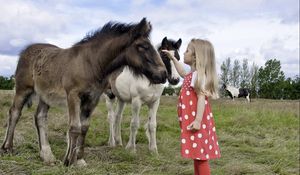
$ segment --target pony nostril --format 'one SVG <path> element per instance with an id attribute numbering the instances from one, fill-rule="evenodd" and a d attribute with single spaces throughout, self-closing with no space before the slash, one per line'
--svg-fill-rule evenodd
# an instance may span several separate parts
<path id="1" fill-rule="evenodd" d="M 177 85 L 179 82 L 179 78 L 175 78 L 177 79 L 170 79 L 168 80 L 170 84 L 175 85 Z"/>

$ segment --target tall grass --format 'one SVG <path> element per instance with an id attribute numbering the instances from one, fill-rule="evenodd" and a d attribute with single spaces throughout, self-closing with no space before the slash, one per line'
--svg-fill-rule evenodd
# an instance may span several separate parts
<path id="1" fill-rule="evenodd" d="M 180 130 L 178 124 L 176 108 L 177 97 L 162 97 L 157 119 L 158 123 L 157 132 L 158 156 L 152 155 L 148 150 L 148 143 L 143 126 L 147 119 L 147 110 L 145 106 L 141 111 L 141 125 L 137 137 L 137 153 L 133 154 L 122 147 L 112 148 L 107 146 L 109 126 L 107 120 L 105 104 L 101 101 L 92 115 L 91 124 L 86 141 L 86 160 L 89 165 L 83 168 L 71 167 L 64 167 L 61 161 L 64 156 L 66 147 L 67 115 L 65 108 L 51 107 L 48 115 L 49 137 L 53 152 L 58 160 L 54 166 L 44 165 L 39 158 L 37 136 L 33 122 L 33 116 L 36 105 L 29 109 L 24 107 L 22 115 L 16 129 L 14 143 L 14 153 L 10 155 L 1 155 L 0 160 L 0 174 L 107 174 L 111 175 L 116 174 L 193 174 L 193 165 L 191 160 L 181 158 L 179 139 Z M 215 119 L 222 158 L 215 160 L 210 160 L 213 175 L 231 175 L 254 174 L 260 175 L 277 174 L 299 174 L 299 101 L 282 101 L 259 99 L 255 99 L 249 104 L 241 99 L 235 101 L 220 99 L 211 102 Z M 5 133 L 5 125 L 7 118 L 7 112 L 11 104 L 13 93 L 1 91 L 0 96 L 0 141 L 2 143 Z M 126 145 L 129 136 L 130 114 L 130 105 L 127 105 L 122 122 L 122 134 L 123 144 Z"/>

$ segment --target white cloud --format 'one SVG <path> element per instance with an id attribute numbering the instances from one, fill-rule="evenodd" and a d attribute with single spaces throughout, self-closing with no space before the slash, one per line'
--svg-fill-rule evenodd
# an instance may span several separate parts
<path id="1" fill-rule="evenodd" d="M 15 56 L 1 55 L 0 53 L 0 75 L 8 77 L 14 74 L 14 72 L 16 68 L 18 57 L 19 56 Z"/>
<path id="2" fill-rule="evenodd" d="M 70 47 L 74 43 L 80 40 L 89 31 L 94 30 L 111 20 L 123 22 L 138 22 L 144 17 L 151 21 L 153 28 L 151 36 L 154 45 L 160 42 L 166 36 L 175 40 L 182 38 L 183 42 L 181 49 L 181 56 L 191 38 L 202 38 L 210 40 L 215 47 L 218 65 L 218 69 L 223 60 L 230 56 L 234 59 L 239 59 L 248 58 L 249 62 L 254 62 L 261 67 L 269 57 L 276 57 L 284 64 L 290 65 L 281 67 L 286 74 L 293 75 L 299 74 L 299 17 L 298 1 L 292 0 L 283 1 L 275 0 L 271 2 L 266 0 L 249 0 L 243 1 L 233 0 L 225 1 L 195 0 L 187 1 L 179 0 L 161 1 L 154 3 L 148 0 L 139 1 L 135 0 L 129 1 L 115 0 L 111 2 L 114 5 L 104 4 L 99 1 L 61 1 L 57 0 L 53 1 L 28 1 L 13 0 L 5 2 L 5 6 L 0 6 L 0 50 L 0 54 L 5 55 L 11 55 L 15 56 L 26 44 L 34 42 L 48 42 L 64 48 Z M 0 65 L 8 65 L 4 58 L 11 59 L 10 57 L 6 57 L 1 56 Z M 119 4 L 125 4 L 125 8 L 121 10 Z M 293 70 L 289 69 L 289 66 L 297 69 Z M 0 74 L 5 70 L 1 67 Z"/>

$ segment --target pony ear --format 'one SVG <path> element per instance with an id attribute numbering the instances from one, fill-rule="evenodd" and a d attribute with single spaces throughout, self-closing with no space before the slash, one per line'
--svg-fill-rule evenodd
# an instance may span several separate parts
<path id="1" fill-rule="evenodd" d="M 179 49 L 182 43 L 181 37 L 175 44 L 176 48 Z"/>
<path id="2" fill-rule="evenodd" d="M 162 47 L 167 46 L 168 42 L 168 41 L 167 37 L 164 37 L 162 41 L 161 47 L 162 45 Z"/>
<path id="3" fill-rule="evenodd" d="M 132 33 L 134 39 L 135 39 L 141 36 L 148 37 L 152 29 L 152 27 L 150 23 L 151 22 L 147 22 L 146 18 L 143 18 L 136 26 L 133 30 Z"/>

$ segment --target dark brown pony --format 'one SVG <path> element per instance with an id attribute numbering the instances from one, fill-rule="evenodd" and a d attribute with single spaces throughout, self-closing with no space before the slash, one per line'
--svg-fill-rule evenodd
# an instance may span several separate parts
<path id="1" fill-rule="evenodd" d="M 6 135 L 1 150 L 2 153 L 11 152 L 13 147 L 13 139 L 15 127 L 20 117 L 23 106 L 29 100 L 31 95 L 36 94 L 39 99 L 37 110 L 35 116 L 35 124 L 37 129 L 40 149 L 40 156 L 43 161 L 47 163 L 51 163 L 55 160 L 48 141 L 47 134 L 47 113 L 51 105 L 58 102 L 62 102 L 67 104 L 69 116 L 68 144 L 64 161 L 65 166 L 74 164 L 82 165 L 86 164 L 83 158 L 85 137 L 89 127 L 89 118 L 93 110 L 97 104 L 100 96 L 106 87 L 108 83 L 107 79 L 111 73 L 122 66 L 127 65 L 133 69 L 143 72 L 153 84 L 166 82 L 166 69 L 161 59 L 149 39 L 149 35 L 151 31 L 151 25 L 145 18 L 136 24 L 125 24 L 110 22 L 105 25 L 100 29 L 88 35 L 82 40 L 70 48 L 66 49 L 62 49 L 54 45 L 48 44 L 35 44 L 28 46 L 25 50 L 21 52 L 15 75 L 16 87 L 16 93 L 11 107 L 9 113 Z"/>

